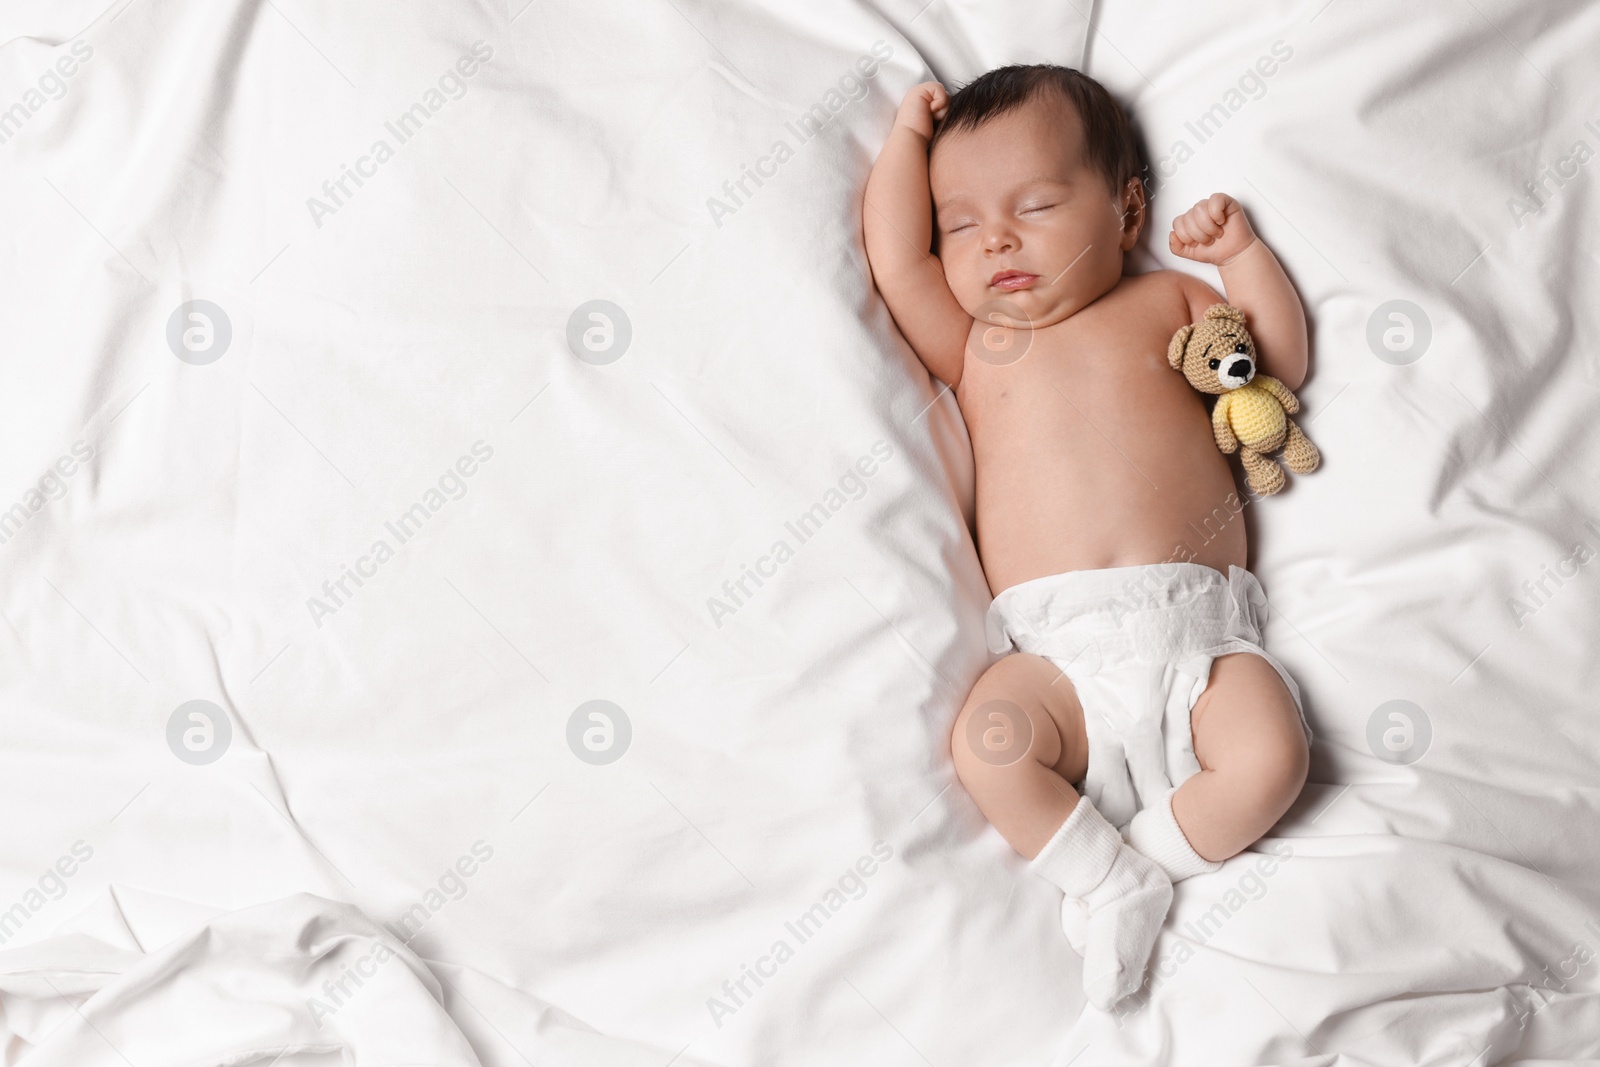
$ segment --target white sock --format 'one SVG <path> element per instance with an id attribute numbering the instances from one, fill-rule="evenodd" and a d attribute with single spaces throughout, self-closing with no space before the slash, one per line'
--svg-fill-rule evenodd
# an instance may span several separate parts
<path id="1" fill-rule="evenodd" d="M 1128 843 L 1141 854 L 1154 862 L 1165 871 L 1170 881 L 1175 883 L 1196 874 L 1212 872 L 1221 869 L 1221 862 L 1207 861 L 1194 850 L 1177 822 L 1172 810 L 1173 789 L 1160 796 L 1148 807 L 1137 813 L 1128 827 Z"/>
<path id="2" fill-rule="evenodd" d="M 1142 986 L 1146 964 L 1172 899 L 1171 883 L 1160 867 L 1131 848 L 1084 796 L 1067 819 L 1029 866 L 1030 871 L 1064 891 L 1063 927 L 1077 947 L 1068 910 L 1081 905 L 1084 919 L 1081 932 L 1085 992 L 1092 1004 L 1104 1011 Z"/>

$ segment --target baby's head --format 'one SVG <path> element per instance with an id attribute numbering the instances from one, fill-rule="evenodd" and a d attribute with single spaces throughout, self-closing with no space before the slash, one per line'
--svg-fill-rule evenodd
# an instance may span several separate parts
<path id="1" fill-rule="evenodd" d="M 948 111 L 934 134 L 930 151 L 930 183 L 936 212 L 937 248 L 949 286 L 961 306 L 976 318 L 1003 325 L 1038 328 L 1061 321 L 1113 288 L 1121 277 L 1124 253 L 1133 248 L 1144 220 L 1145 199 L 1135 137 L 1125 112 L 1099 83 L 1077 71 L 1053 65 L 1008 66 L 986 73 L 951 96 Z"/>

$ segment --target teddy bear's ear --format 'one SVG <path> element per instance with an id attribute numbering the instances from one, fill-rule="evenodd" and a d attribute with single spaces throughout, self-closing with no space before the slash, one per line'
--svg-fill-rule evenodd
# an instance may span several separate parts
<path id="1" fill-rule="evenodd" d="M 1242 324 L 1245 320 L 1244 313 L 1239 309 L 1229 304 L 1217 304 L 1209 307 L 1205 314 L 1205 319 L 1209 321 L 1222 320 L 1237 322 Z"/>
<path id="2" fill-rule="evenodd" d="M 1195 327 L 1191 325 L 1184 325 L 1176 332 L 1169 345 L 1168 358 L 1169 365 L 1175 370 L 1181 369 L 1185 350 Z"/>

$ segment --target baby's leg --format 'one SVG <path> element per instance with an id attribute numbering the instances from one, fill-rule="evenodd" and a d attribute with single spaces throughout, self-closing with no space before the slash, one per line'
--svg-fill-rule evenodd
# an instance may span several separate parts
<path id="1" fill-rule="evenodd" d="M 1068 782 L 1081 781 L 1086 771 L 1087 747 L 1082 710 L 1072 683 L 1047 659 L 1017 652 L 993 664 L 977 682 L 957 720 L 950 740 L 957 775 L 991 824 L 1024 857 L 1032 860 L 1071 814 L 1080 797 Z"/>
<path id="2" fill-rule="evenodd" d="M 1190 713 L 1194 750 L 1202 770 L 1183 783 L 1172 797 L 1172 812 L 1185 837 L 1199 855 L 1210 862 L 1227 859 L 1261 838 L 1289 808 L 1305 784 L 1309 755 L 1299 711 L 1281 677 L 1266 659 L 1251 653 L 1233 653 L 1214 660 L 1209 683 Z"/>
<path id="3" fill-rule="evenodd" d="M 1172 898 L 1171 884 L 1163 869 L 1124 843 L 1118 831 L 1067 783 L 1083 778 L 1088 760 L 1082 709 L 1072 684 L 1047 659 L 1018 653 L 997 662 L 980 678 L 955 724 L 951 747 L 958 775 L 988 819 L 1017 852 L 1031 859 L 1029 870 L 1064 891 L 1064 926 L 1084 957 L 1084 991 L 1095 1006 L 1106 1010 L 1142 984 L 1145 967 Z"/>

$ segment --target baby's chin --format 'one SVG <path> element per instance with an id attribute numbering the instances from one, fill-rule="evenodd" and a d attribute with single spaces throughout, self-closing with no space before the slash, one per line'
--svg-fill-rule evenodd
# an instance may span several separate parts
<path id="1" fill-rule="evenodd" d="M 992 291 L 986 288 L 983 292 L 959 296 L 958 301 L 966 312 L 976 321 L 992 325 L 1022 329 L 1040 329 L 1057 324 L 1083 305 L 1083 302 L 1074 301 L 1069 294 L 1043 294 L 1030 290 L 1015 292 Z"/>

